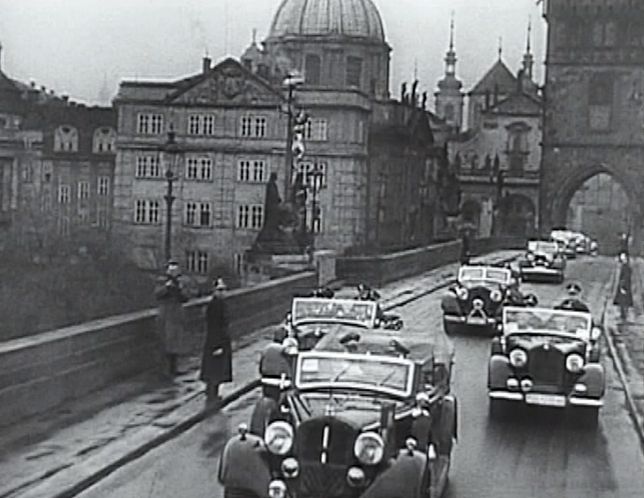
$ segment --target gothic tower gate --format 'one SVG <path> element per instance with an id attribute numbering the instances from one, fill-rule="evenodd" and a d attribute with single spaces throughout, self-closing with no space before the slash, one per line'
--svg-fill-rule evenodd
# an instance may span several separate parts
<path id="1" fill-rule="evenodd" d="M 623 0 L 595 0 L 591 2 L 572 2 L 565 0 L 544 1 L 544 16 L 548 23 L 548 35 L 541 194 L 541 229 L 544 233 L 554 226 L 565 224 L 568 205 L 576 190 L 588 179 L 600 173 L 607 173 L 623 187 L 629 197 L 629 216 L 635 251 L 641 252 L 644 205 L 644 5 Z"/>

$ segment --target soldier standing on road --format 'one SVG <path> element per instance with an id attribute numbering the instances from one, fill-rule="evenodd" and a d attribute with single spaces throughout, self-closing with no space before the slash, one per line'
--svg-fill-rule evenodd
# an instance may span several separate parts
<path id="1" fill-rule="evenodd" d="M 189 296 L 186 288 L 181 280 L 181 275 L 179 267 L 176 261 L 170 260 L 167 265 L 165 277 L 161 277 L 155 289 L 155 295 L 159 303 L 158 330 L 167 361 L 169 374 L 173 376 L 177 374 L 177 364 L 179 356 L 190 352 L 190 343 L 186 335 L 183 310 L 183 303 L 187 301 Z"/>
<path id="2" fill-rule="evenodd" d="M 627 253 L 622 252 L 619 257 L 620 265 L 619 275 L 614 303 L 615 305 L 619 306 L 620 312 L 620 317 L 623 323 L 626 321 L 628 314 L 628 310 L 633 304 L 631 281 L 631 268 L 629 264 Z"/>
<path id="3" fill-rule="evenodd" d="M 220 399 L 219 390 L 219 385 L 224 382 L 232 382 L 232 353 L 231 342 L 228 331 L 229 321 L 227 306 L 224 299 L 224 292 L 227 288 L 222 278 L 218 278 L 214 281 L 212 297 L 206 309 L 206 336 L 202 358 L 200 379 L 206 383 L 208 399 L 214 401 Z"/>

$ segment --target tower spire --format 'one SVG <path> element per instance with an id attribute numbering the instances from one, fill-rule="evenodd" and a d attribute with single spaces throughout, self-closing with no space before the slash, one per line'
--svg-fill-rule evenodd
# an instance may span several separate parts
<path id="1" fill-rule="evenodd" d="M 532 28 L 531 21 L 531 17 L 529 17 L 527 30 L 527 34 L 526 51 L 523 57 L 523 72 L 526 78 L 532 80 L 533 76 L 534 57 L 531 52 L 531 34 Z"/>
<path id="2" fill-rule="evenodd" d="M 498 47 L 498 58 L 500 62 L 502 60 L 503 46 L 503 38 L 504 37 L 500 36 L 498 42 L 499 42 Z"/>
<path id="3" fill-rule="evenodd" d="M 449 48 L 446 54 L 445 61 L 445 71 L 446 75 L 453 76 L 455 75 L 457 58 L 454 46 L 454 11 L 452 11 L 450 23 L 450 29 Z"/>

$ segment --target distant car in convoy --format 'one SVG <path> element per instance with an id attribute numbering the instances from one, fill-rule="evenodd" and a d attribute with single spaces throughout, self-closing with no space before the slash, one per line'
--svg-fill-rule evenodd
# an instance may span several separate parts
<path id="1" fill-rule="evenodd" d="M 459 270 L 456 284 L 450 288 L 441 303 L 443 314 L 444 331 L 449 335 L 454 333 L 463 332 L 489 333 L 493 331 L 500 319 L 500 314 L 503 304 L 510 298 L 515 298 L 519 293 L 516 288 L 511 292 L 511 287 L 515 285 L 514 276 L 511 269 L 497 266 L 475 265 L 464 265 Z"/>
<path id="2" fill-rule="evenodd" d="M 577 238 L 575 232 L 563 229 L 556 229 L 551 231 L 550 238 L 558 244 L 560 252 L 564 254 L 567 259 L 575 259 L 578 253 L 577 248 Z"/>
<path id="3" fill-rule="evenodd" d="M 378 327 L 376 303 L 371 301 L 318 299 L 296 301 L 293 318 L 317 320 L 320 314 L 331 327 L 311 351 L 297 351 L 287 344 L 281 349 L 273 343 L 262 357 L 259 375 L 280 381 L 274 390 L 264 393 L 255 406 L 250 426 L 240 425 L 239 433 L 228 441 L 221 456 L 218 477 L 225 490 L 225 497 L 318 498 L 348 497 L 379 498 L 403 497 L 414 498 L 437 498 L 445 491 L 456 432 L 457 403 L 450 391 L 453 351 L 447 340 L 442 347 L 434 344 L 426 328 L 404 326 L 402 330 L 388 330 Z"/>
<path id="4" fill-rule="evenodd" d="M 605 388 L 605 375 L 603 367 L 599 361 L 599 339 L 601 330 L 593 325 L 591 313 L 548 308 L 523 308 L 510 306 L 503 309 L 502 335 L 493 339 L 488 374 L 488 391 L 491 416 L 505 415 L 509 405 L 514 404 L 567 408 L 575 412 L 575 419 L 593 425 L 597 423 L 599 409 L 602 405 Z"/>
<path id="5" fill-rule="evenodd" d="M 564 281 L 566 262 L 565 258 L 554 241 L 532 240 L 528 242 L 527 252 L 519 262 L 519 268 L 521 277 L 523 281 L 549 280 L 553 280 L 560 283 Z"/>

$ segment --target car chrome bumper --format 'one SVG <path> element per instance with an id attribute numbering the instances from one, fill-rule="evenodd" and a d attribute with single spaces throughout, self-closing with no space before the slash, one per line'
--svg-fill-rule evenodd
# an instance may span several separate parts
<path id="1" fill-rule="evenodd" d="M 498 321 L 494 318 L 487 317 L 482 319 L 482 322 L 473 322 L 470 317 L 466 317 L 446 314 L 444 316 L 444 320 L 450 323 L 456 323 L 464 325 L 477 326 L 494 326 Z"/>
<path id="2" fill-rule="evenodd" d="M 538 406 L 547 406 L 560 408 L 564 408 L 568 406 L 573 406 L 600 407 L 604 404 L 602 399 L 580 397 L 572 395 L 568 396 L 562 395 L 554 395 L 542 393 L 528 393 L 513 391 L 496 390 L 492 391 L 488 391 L 488 398 L 493 399 L 515 401 L 519 401 L 529 405 Z M 532 394 L 546 398 L 555 399 L 561 399 L 561 404 L 557 403 L 553 403 L 539 402 L 536 398 L 530 401 L 526 400 L 526 395 Z"/>
<path id="3" fill-rule="evenodd" d="M 524 267 L 520 270 L 522 274 L 531 275 L 531 274 L 536 275 L 546 275 L 557 276 L 562 274 L 564 272 L 560 269 L 551 268 L 543 267 Z"/>

